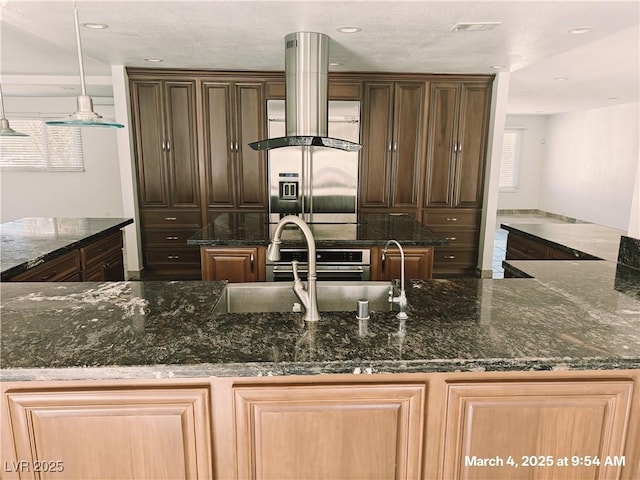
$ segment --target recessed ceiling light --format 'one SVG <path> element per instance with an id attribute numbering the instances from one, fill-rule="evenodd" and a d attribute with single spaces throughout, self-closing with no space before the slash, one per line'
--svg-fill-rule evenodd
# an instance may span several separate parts
<path id="1" fill-rule="evenodd" d="M 555 77 L 555 80 L 558 81 L 567 81 L 568 79 L 568 77 Z"/>
<path id="2" fill-rule="evenodd" d="M 499 26 L 500 26 L 502 22 L 471 22 L 467 23 L 459 23 L 455 25 L 450 30 L 454 32 L 461 31 L 488 31 L 493 30 Z"/>
<path id="3" fill-rule="evenodd" d="M 89 29 L 98 29 L 96 30 L 102 29 L 106 29 L 110 27 L 106 24 L 96 23 L 87 22 L 89 23 L 82 23 L 82 26 Z"/>
<path id="4" fill-rule="evenodd" d="M 151 58 L 145 58 L 144 61 L 152 63 L 159 63 L 164 61 L 163 59 L 150 57 Z"/>
<path id="5" fill-rule="evenodd" d="M 607 100 L 613 101 L 614 100 L 618 100 L 618 97 L 607 97 Z"/>
<path id="6" fill-rule="evenodd" d="M 494 65 L 490 65 L 489 68 L 494 69 L 501 69 L 506 68 L 506 65 L 500 64 L 496 64 Z"/>
<path id="7" fill-rule="evenodd" d="M 579 27 L 576 27 L 569 30 L 569 33 L 572 34 L 579 35 L 588 33 L 592 31 L 594 27 L 588 26 L 583 26 Z"/>
<path id="8" fill-rule="evenodd" d="M 337 28 L 337 31 L 343 33 L 356 33 L 362 31 L 362 28 L 355 26 L 345 26 Z"/>

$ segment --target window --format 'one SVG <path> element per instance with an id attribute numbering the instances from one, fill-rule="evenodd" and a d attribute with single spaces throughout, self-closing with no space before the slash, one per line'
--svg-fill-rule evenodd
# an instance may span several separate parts
<path id="1" fill-rule="evenodd" d="M 502 191 L 513 191 L 517 189 L 518 185 L 518 166 L 522 133 L 522 129 L 505 129 L 503 140 L 503 147 L 501 163 L 499 186 Z"/>
<path id="2" fill-rule="evenodd" d="M 15 130 L 30 135 L 26 137 L 0 137 L 0 167 L 4 170 L 53 171 L 84 171 L 81 128 L 71 127 L 46 127 L 44 119 L 15 119 L 11 118 L 11 127 Z"/>

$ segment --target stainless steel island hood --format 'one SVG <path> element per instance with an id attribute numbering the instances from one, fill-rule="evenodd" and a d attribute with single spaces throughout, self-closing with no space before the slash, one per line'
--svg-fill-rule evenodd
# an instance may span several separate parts
<path id="1" fill-rule="evenodd" d="M 285 118 L 286 136 L 261 140 L 248 144 L 255 150 L 266 150 L 290 146 L 310 146 L 334 148 L 347 151 L 359 151 L 363 145 L 346 140 L 328 137 L 328 59 L 329 37 L 323 34 L 314 32 L 297 32 L 289 34 L 285 37 L 285 64 L 286 112 Z"/>

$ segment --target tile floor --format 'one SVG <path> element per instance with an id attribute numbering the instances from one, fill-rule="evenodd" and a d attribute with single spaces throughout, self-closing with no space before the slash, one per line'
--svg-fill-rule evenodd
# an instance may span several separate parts
<path id="1" fill-rule="evenodd" d="M 505 223 L 521 223 L 525 224 L 536 223 L 576 223 L 576 220 L 567 220 L 559 218 L 547 216 L 543 213 L 524 213 L 522 214 L 498 214 L 496 224 L 496 228 L 493 252 L 492 267 L 493 273 L 492 278 L 497 279 L 504 278 L 504 270 L 502 267 L 502 262 L 506 256 L 507 231 L 500 228 L 500 224 Z"/>

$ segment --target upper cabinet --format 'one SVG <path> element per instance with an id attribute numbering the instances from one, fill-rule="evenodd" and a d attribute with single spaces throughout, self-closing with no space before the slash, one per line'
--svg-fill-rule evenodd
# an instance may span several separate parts
<path id="1" fill-rule="evenodd" d="M 199 208 L 200 200 L 196 129 L 196 89 L 194 80 L 133 80 L 131 86 L 132 110 L 134 125 L 139 201 L 141 207 L 187 208 L 192 207 Z"/>
<path id="2" fill-rule="evenodd" d="M 417 210 L 423 158 L 425 82 L 372 82 L 364 84 L 363 123 L 360 180 L 360 209 L 379 208 L 408 211 Z"/>
<path id="3" fill-rule="evenodd" d="M 448 207 L 481 208 L 482 204 L 484 165 L 485 165 L 488 121 L 490 102 L 490 82 L 435 82 L 430 85 L 430 105 L 427 150 L 427 165 L 424 207 Z"/>
<path id="4" fill-rule="evenodd" d="M 265 152 L 252 150 L 247 144 L 266 137 L 266 107 L 264 82 L 203 81 L 202 86 L 204 139 L 205 188 L 207 207 L 211 209 L 242 209 L 267 210 L 267 198 L 266 157 Z"/>

